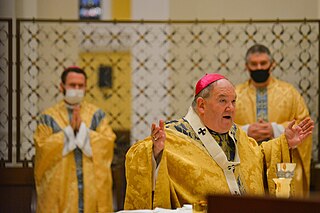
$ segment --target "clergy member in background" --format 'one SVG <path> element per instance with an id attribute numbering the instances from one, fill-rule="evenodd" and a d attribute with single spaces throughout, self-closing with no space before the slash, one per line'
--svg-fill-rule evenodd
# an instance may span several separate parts
<path id="1" fill-rule="evenodd" d="M 272 179 L 276 177 L 276 163 L 290 162 L 289 149 L 293 149 L 312 133 L 313 122 L 309 117 L 295 126 L 294 121 L 290 122 L 281 136 L 260 145 L 252 138 L 248 137 L 246 133 L 233 122 L 237 98 L 234 86 L 223 76 L 219 74 L 208 74 L 201 78 L 196 84 L 194 100 L 186 116 L 178 120 L 174 120 L 166 123 L 160 121 L 158 126 L 152 124 L 150 137 L 136 143 L 130 148 L 126 156 L 126 171 L 127 185 L 125 203 L 125 209 L 152 209 L 157 207 L 168 208 L 176 208 L 205 199 L 209 194 L 256 195 L 265 195 L 264 179 L 267 175 L 270 195 L 275 193 L 275 185 Z"/>
<path id="2" fill-rule="evenodd" d="M 237 104 L 237 109 L 235 117 L 235 123 L 241 125 L 243 130 L 251 137 L 255 139 L 259 144 L 264 141 L 280 136 L 288 125 L 290 121 L 294 120 L 298 123 L 309 116 L 309 112 L 303 98 L 295 88 L 290 84 L 272 77 L 271 73 L 275 66 L 272 56 L 268 48 L 260 44 L 255 44 L 247 50 L 246 57 L 246 67 L 250 75 L 250 79 L 244 83 L 237 86 L 236 91 L 238 97 Z M 291 161 L 296 164 L 295 174 L 292 186 L 294 190 L 294 196 L 305 197 L 309 195 L 310 175 L 310 171 L 312 144 L 312 136 L 310 135 L 304 142 L 295 149 L 291 149 Z"/>
<path id="3" fill-rule="evenodd" d="M 37 195 L 37 213 L 55 212 L 58 213 L 63 212 L 74 213 L 83 212 L 87 213 L 98 212 L 113 212 L 112 201 L 112 185 L 111 164 L 113 155 L 115 136 L 106 118 L 106 114 L 100 109 L 90 103 L 82 100 L 85 93 L 87 76 L 83 69 L 76 67 L 70 67 L 62 71 L 60 89 L 64 96 L 64 99 L 42 113 L 39 118 L 39 122 L 34 137 L 36 150 L 35 159 L 35 179 Z"/>

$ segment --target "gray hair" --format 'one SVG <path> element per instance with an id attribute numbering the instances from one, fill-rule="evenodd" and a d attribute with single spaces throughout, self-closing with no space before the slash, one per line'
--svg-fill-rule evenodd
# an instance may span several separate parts
<path id="1" fill-rule="evenodd" d="M 194 111 L 198 111 L 196 109 L 197 104 L 197 100 L 200 96 L 201 97 L 205 99 L 210 97 L 210 93 L 213 89 L 215 84 L 216 84 L 217 81 L 214 81 L 214 82 L 210 84 L 201 91 L 195 96 L 193 101 L 192 103 L 192 107 Z"/>
<path id="2" fill-rule="evenodd" d="M 197 107 L 197 100 L 199 97 L 203 97 L 201 98 L 206 99 L 210 97 L 211 93 L 211 92 L 214 88 L 215 84 L 216 85 L 219 80 L 223 80 L 221 79 L 218 80 L 213 82 L 206 87 L 195 96 L 192 102 L 192 107 L 195 112 L 197 112 L 196 105 Z M 226 80 L 234 87 L 235 87 L 233 83 L 227 79 L 225 77 L 225 81 Z"/>
<path id="3" fill-rule="evenodd" d="M 261 44 L 256 44 L 252 46 L 247 50 L 245 58 L 246 63 L 248 63 L 249 59 L 249 57 L 253 54 L 257 54 L 255 53 L 261 54 L 263 53 L 268 55 L 269 58 L 271 63 L 273 62 L 273 60 L 270 50 L 265 46 Z"/>

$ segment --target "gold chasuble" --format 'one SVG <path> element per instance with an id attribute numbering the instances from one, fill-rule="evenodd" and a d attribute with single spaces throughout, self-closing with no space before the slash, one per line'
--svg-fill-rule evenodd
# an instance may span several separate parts
<path id="1" fill-rule="evenodd" d="M 200 200 L 206 200 L 206 197 L 211 194 L 231 194 L 223 169 L 214 161 L 187 121 L 183 119 L 172 121 L 165 125 L 166 137 L 165 145 L 158 168 L 153 200 L 152 199 L 153 175 L 152 163 L 153 143 L 150 137 L 133 145 L 129 150 L 126 156 L 126 171 L 127 185 L 125 203 L 125 209 L 153 209 L 157 207 L 166 208 L 178 208 L 186 204 L 190 204 Z M 235 125 L 232 128 L 233 133 L 229 132 L 229 135 L 234 134 L 240 160 L 240 164 L 236 165 L 234 173 L 238 180 L 241 180 L 240 188 L 241 194 L 254 195 L 265 195 L 264 181 L 265 175 L 264 170 L 267 170 L 269 189 L 270 194 L 275 194 L 275 187 L 272 178 L 276 178 L 276 163 L 281 162 L 289 162 L 290 159 L 288 149 L 288 145 L 284 135 L 267 143 L 262 143 L 260 147 L 254 139 L 248 137 L 244 131 Z"/>
<path id="2" fill-rule="evenodd" d="M 309 115 L 308 109 L 302 97 L 296 89 L 291 85 L 287 83 L 271 77 L 271 80 L 267 88 L 267 100 L 268 122 L 274 122 L 285 127 L 287 126 L 289 121 L 296 120 L 296 124 L 300 122 Z M 291 150 L 291 161 L 296 164 L 295 174 L 292 182 L 293 196 L 309 196 L 310 174 L 310 168 L 312 145 L 312 136 L 308 136 L 296 149 Z M 235 122 L 240 125 L 244 125 L 257 122 L 256 88 L 248 81 L 236 87 L 237 99 Z"/>
<path id="3" fill-rule="evenodd" d="M 92 157 L 88 157 L 77 148 L 64 156 L 63 152 L 65 136 L 63 129 L 70 125 L 70 114 L 64 102 L 62 101 L 53 107 L 47 110 L 40 116 L 39 123 L 34 136 L 36 150 L 35 167 L 35 179 L 37 191 L 37 212 L 52 213 L 59 213 L 63 212 L 70 213 L 78 213 L 80 200 L 85 213 L 100 212 L 113 212 L 112 201 L 112 187 L 111 164 L 113 155 L 115 135 L 109 125 L 103 112 L 90 103 L 84 102 L 81 103 L 81 118 L 88 129 L 92 153 Z M 81 161 L 77 161 L 76 155 L 80 156 Z"/>

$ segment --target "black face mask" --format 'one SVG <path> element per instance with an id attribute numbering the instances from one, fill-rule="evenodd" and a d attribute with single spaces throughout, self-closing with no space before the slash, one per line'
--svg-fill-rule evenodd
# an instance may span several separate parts
<path id="1" fill-rule="evenodd" d="M 248 70 L 250 71 L 250 75 L 253 80 L 258 83 L 262 83 L 266 81 L 267 81 L 268 77 L 269 79 L 270 74 L 269 72 L 270 68 L 263 70 Z"/>

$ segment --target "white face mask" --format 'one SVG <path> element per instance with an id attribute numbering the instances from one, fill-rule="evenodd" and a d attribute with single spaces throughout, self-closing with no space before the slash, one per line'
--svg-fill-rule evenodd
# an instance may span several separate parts
<path id="1" fill-rule="evenodd" d="M 68 89 L 67 88 L 66 93 L 64 97 L 64 99 L 68 104 L 75 105 L 73 104 L 78 104 L 83 100 L 84 94 L 84 90 L 76 89 Z"/>

